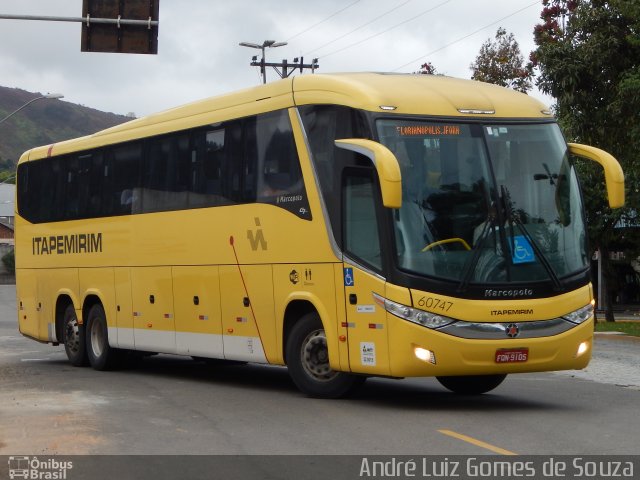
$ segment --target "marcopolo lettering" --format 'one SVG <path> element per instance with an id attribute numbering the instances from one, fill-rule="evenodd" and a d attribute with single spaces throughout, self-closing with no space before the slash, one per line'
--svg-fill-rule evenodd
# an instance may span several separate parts
<path id="1" fill-rule="evenodd" d="M 101 253 L 103 248 L 102 233 L 87 233 L 85 234 L 61 235 L 53 236 L 33 237 L 32 242 L 32 251 L 33 255 L 58 255 L 69 254 L 92 253 Z"/>
<path id="2" fill-rule="evenodd" d="M 505 290 L 485 289 L 484 297 L 526 297 L 533 296 L 534 293 L 532 289 L 522 288 L 524 289 L 509 289 Z"/>
<path id="3" fill-rule="evenodd" d="M 303 196 L 301 195 L 279 195 L 276 200 L 277 204 L 294 202 L 298 202 L 303 200 Z"/>

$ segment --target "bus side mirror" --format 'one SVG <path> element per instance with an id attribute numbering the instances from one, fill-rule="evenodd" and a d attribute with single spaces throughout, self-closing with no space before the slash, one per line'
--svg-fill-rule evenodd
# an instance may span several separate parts
<path id="1" fill-rule="evenodd" d="M 371 140 L 361 139 L 343 139 L 339 140 L 335 140 L 335 145 L 339 148 L 352 151 L 364 155 L 370 159 L 375 167 L 379 177 L 382 196 L 383 205 L 388 208 L 400 208 L 402 204 L 402 188 L 400 167 L 397 159 L 393 153 L 386 147 L 381 144 Z"/>
<path id="2" fill-rule="evenodd" d="M 568 146 L 571 154 L 594 161 L 600 164 L 604 170 L 609 206 L 612 208 L 618 208 L 624 206 L 625 201 L 624 182 L 624 174 L 620 165 L 616 159 L 608 153 L 600 149 L 582 144 L 569 143 Z"/>

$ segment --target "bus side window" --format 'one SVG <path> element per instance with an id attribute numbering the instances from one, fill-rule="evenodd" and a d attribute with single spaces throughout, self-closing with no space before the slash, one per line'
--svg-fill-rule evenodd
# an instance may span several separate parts
<path id="1" fill-rule="evenodd" d="M 101 196 L 102 154 L 101 150 L 78 156 L 78 163 L 77 196 L 79 205 L 74 216 L 69 218 L 90 218 L 102 215 L 101 206 Z M 68 164 L 72 167 L 73 163 Z"/>
<path id="2" fill-rule="evenodd" d="M 258 122 L 256 115 L 245 119 L 242 123 L 242 131 L 235 134 L 241 136 L 244 149 L 238 148 L 235 153 L 231 158 L 231 177 L 232 181 L 231 186 L 233 196 L 241 203 L 252 203 L 256 201 L 257 191 L 257 177 L 256 173 L 261 141 L 257 132 Z"/>
<path id="3" fill-rule="evenodd" d="M 37 196 L 31 194 L 33 185 L 33 177 L 30 173 L 33 163 L 27 162 L 17 166 L 17 178 L 16 182 L 17 196 L 17 206 L 19 214 L 27 220 L 31 222 L 33 221 L 33 210 L 32 205 Z"/>
<path id="4" fill-rule="evenodd" d="M 63 163 L 62 167 L 65 180 L 63 209 L 64 207 L 64 219 L 70 220 L 79 218 L 80 208 L 80 179 L 81 173 L 80 164 L 80 160 L 77 155 L 70 155 Z"/>
<path id="5" fill-rule="evenodd" d="M 364 261 L 378 270 L 382 270 L 382 262 L 379 238 L 379 230 L 375 206 L 375 191 L 371 174 L 365 175 L 359 172 L 351 173 L 348 169 L 345 173 L 343 188 L 344 209 L 343 218 L 343 234 L 344 238 L 343 249 L 347 252 Z"/>
<path id="6" fill-rule="evenodd" d="M 23 164 L 27 170 L 25 191 L 23 190 L 25 195 L 21 202 L 19 198 L 19 205 L 21 212 L 24 207 L 29 215 L 27 219 L 32 222 L 37 223 L 49 221 L 53 220 L 54 208 L 54 196 L 58 190 L 57 180 L 53 175 L 53 162 L 39 160 Z M 19 182 L 25 182 L 21 178 Z"/>
<path id="7" fill-rule="evenodd" d="M 191 139 L 192 135 L 185 133 L 176 137 L 175 156 L 175 163 L 174 167 L 175 175 L 175 192 L 183 192 L 185 196 L 184 202 L 180 199 L 180 208 L 187 208 L 188 204 L 186 197 L 190 188 L 190 176 L 192 156 L 192 151 L 193 151 Z"/>
<path id="8" fill-rule="evenodd" d="M 160 138 L 153 138 L 147 141 L 147 149 L 142 172 L 142 187 L 141 191 L 142 197 L 142 212 L 153 212 L 166 210 L 168 205 L 168 196 L 171 189 L 171 184 L 173 177 L 170 170 L 173 139 L 170 137 L 162 137 Z"/>
<path id="9" fill-rule="evenodd" d="M 183 150 L 189 150 L 189 136 L 183 134 L 152 138 L 147 141 L 147 147 L 144 164 L 142 183 L 142 211 L 147 212 L 167 211 L 187 208 L 187 185 L 188 173 L 185 174 L 183 166 L 184 160 Z M 190 167 L 187 162 L 187 172 Z"/>
<path id="10" fill-rule="evenodd" d="M 190 168 L 191 173 L 188 204 L 189 208 L 207 207 L 227 204 L 223 196 L 224 169 L 226 164 L 226 149 L 225 140 L 227 128 L 220 126 L 214 129 L 197 131 L 194 135 L 193 141 L 194 145 L 189 154 L 191 167 Z"/>
<path id="11" fill-rule="evenodd" d="M 109 192 L 113 202 L 113 210 L 111 214 L 116 215 L 129 214 L 140 211 L 141 198 L 140 185 L 140 171 L 142 156 L 142 145 L 139 143 L 133 143 L 117 147 L 112 150 L 112 160 L 111 164 L 112 170 L 110 174 L 111 178 L 111 188 Z"/>
<path id="12" fill-rule="evenodd" d="M 257 201 L 264 200 L 284 193 L 301 193 L 302 187 L 302 175 L 289 118 L 286 110 L 280 111 L 258 116 L 256 126 L 257 152 Z"/>
<path id="13" fill-rule="evenodd" d="M 86 210 L 86 217 L 89 218 L 101 216 L 104 214 L 102 201 L 103 195 L 103 182 L 105 166 L 103 160 L 103 151 L 97 151 L 88 157 L 87 166 L 88 170 L 86 178 L 87 189 Z"/>
<path id="14" fill-rule="evenodd" d="M 42 168 L 40 172 L 42 185 L 42 191 L 44 195 L 40 202 L 42 215 L 40 220 L 43 222 L 64 220 L 65 214 L 65 191 L 67 179 L 67 174 L 65 166 L 66 157 L 59 157 L 52 159 L 49 165 L 47 161 L 42 161 Z M 50 194 L 46 190 L 52 190 Z"/>
<path id="15" fill-rule="evenodd" d="M 373 137 L 366 118 L 362 112 L 346 107 L 330 105 L 312 105 L 300 107 L 303 122 L 308 139 L 314 168 L 320 184 L 323 198 L 328 211 L 335 240 L 341 238 L 341 205 L 340 201 L 341 179 L 341 172 L 345 166 L 364 165 L 371 165 L 369 160 L 351 151 L 337 148 L 334 143 L 335 139 L 356 138 L 372 139 Z"/>

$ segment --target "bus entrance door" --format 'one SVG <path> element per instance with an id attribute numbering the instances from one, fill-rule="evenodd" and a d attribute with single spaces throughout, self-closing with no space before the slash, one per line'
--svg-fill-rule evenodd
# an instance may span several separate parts
<path id="1" fill-rule="evenodd" d="M 376 276 L 346 264 L 343 268 L 346 304 L 346 322 L 349 350 L 349 360 L 351 371 L 359 373 L 367 373 L 383 375 L 389 375 L 388 335 L 385 310 L 374 302 L 373 292 L 383 293 L 385 286 L 384 281 Z"/>

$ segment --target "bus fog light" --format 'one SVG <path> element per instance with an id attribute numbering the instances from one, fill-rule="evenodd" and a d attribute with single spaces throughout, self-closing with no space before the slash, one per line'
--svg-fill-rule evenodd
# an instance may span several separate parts
<path id="1" fill-rule="evenodd" d="M 435 355 L 432 351 L 425 349 L 421 347 L 415 347 L 414 350 L 415 357 L 422 361 L 431 363 L 435 365 L 436 363 Z"/>
<path id="2" fill-rule="evenodd" d="M 584 341 L 578 346 L 576 357 L 578 357 L 582 355 L 588 351 L 589 349 L 589 343 L 588 341 Z"/>

